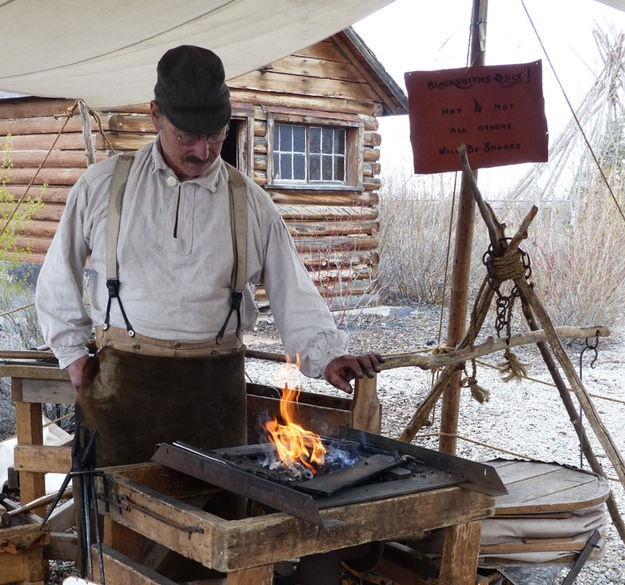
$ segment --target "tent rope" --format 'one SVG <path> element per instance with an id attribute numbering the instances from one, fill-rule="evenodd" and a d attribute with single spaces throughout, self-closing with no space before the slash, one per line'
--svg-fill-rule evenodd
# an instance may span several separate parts
<path id="1" fill-rule="evenodd" d="M 625 223 L 625 215 L 619 203 L 607 177 L 585 132 L 570 100 L 567 93 L 564 88 L 543 42 L 525 4 L 525 0 L 521 0 L 521 3 L 533 30 L 558 84 L 579 130 L 604 183 L 609 192 L 614 203 L 622 219 Z"/>

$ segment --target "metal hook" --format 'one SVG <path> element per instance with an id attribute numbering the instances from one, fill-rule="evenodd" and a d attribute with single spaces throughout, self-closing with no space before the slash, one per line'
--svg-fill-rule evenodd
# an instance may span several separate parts
<path id="1" fill-rule="evenodd" d="M 590 342 L 588 338 L 585 341 L 585 346 L 582 350 L 580 354 L 580 379 L 581 377 L 582 365 L 582 361 L 584 354 L 587 350 L 592 350 L 594 355 L 590 363 L 590 367 L 594 369 L 598 358 L 599 330 L 596 330 L 594 342 Z"/>

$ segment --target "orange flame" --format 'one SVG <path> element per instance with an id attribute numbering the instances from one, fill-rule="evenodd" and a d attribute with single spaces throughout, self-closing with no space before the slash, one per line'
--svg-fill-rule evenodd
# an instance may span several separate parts
<path id="1" fill-rule="evenodd" d="M 274 445 L 278 456 L 285 466 L 291 467 L 299 463 L 314 473 L 317 473 L 313 464 L 322 465 L 326 451 L 319 435 L 305 429 L 295 422 L 295 413 L 301 389 L 299 382 L 299 368 L 300 362 L 299 355 L 296 353 L 296 364 L 291 363 L 287 354 L 287 363 L 280 367 L 276 376 L 279 385 L 283 386 L 281 393 L 280 406 L 280 414 L 284 424 L 280 424 L 275 417 L 264 425 L 269 434 L 268 438 Z"/>

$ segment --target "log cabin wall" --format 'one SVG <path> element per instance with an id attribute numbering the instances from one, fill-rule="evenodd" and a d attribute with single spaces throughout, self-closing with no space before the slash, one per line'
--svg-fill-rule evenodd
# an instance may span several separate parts
<path id="1" fill-rule="evenodd" d="M 390 113 L 405 113 L 405 96 L 394 86 L 394 94 L 370 66 L 354 32 L 345 31 L 248 74 L 229 80 L 233 105 L 232 146 L 231 159 L 269 193 L 281 212 L 313 280 L 333 308 L 352 306 L 375 297 L 374 286 L 377 275 L 379 162 L 381 138 L 378 132 L 378 116 Z M 26 261 L 41 263 L 62 213 L 69 190 L 87 166 L 82 124 L 77 107 L 58 140 L 56 135 L 67 119 L 66 112 L 75 104 L 73 100 L 33 98 L 17 98 L 0 101 L 0 147 L 10 133 L 12 169 L 8 189 L 15 197 L 21 197 L 40 164 L 45 161 L 30 190 L 34 196 L 45 183 L 44 207 L 24 230 L 18 245 L 27 250 Z M 338 181 L 302 181 L 283 179 L 279 171 L 278 137 L 281 129 L 291 127 L 315 128 L 329 129 L 344 138 L 344 176 Z M 134 150 L 154 138 L 155 132 L 149 116 L 148 104 L 96 112 L 90 119 L 97 161 L 107 157 L 116 151 Z M 263 289 L 256 292 L 260 304 L 265 302 Z M 46 157 L 55 140 L 53 151 Z"/>

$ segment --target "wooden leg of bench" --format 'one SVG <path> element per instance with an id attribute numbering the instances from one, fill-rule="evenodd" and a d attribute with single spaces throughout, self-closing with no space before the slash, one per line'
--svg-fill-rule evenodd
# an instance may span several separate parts
<path id="1" fill-rule="evenodd" d="M 264 566 L 241 570 L 228 573 L 226 581 L 227 585 L 271 585 L 273 578 L 273 564 Z"/>
<path id="2" fill-rule="evenodd" d="M 465 585 L 475 583 L 477 570 L 481 532 L 481 521 L 476 521 L 449 527 L 445 529 L 444 543 L 438 585 Z"/>
<path id="3" fill-rule="evenodd" d="M 29 445 L 43 445 L 42 413 L 41 403 L 34 403 L 15 401 L 17 439 L 18 444 Z M 45 474 L 41 473 L 20 471 L 20 502 L 25 504 L 45 494 Z M 12 390 L 15 394 L 21 384 L 21 380 L 12 379 Z M 34 510 L 34 514 L 45 515 L 45 507 Z"/>

